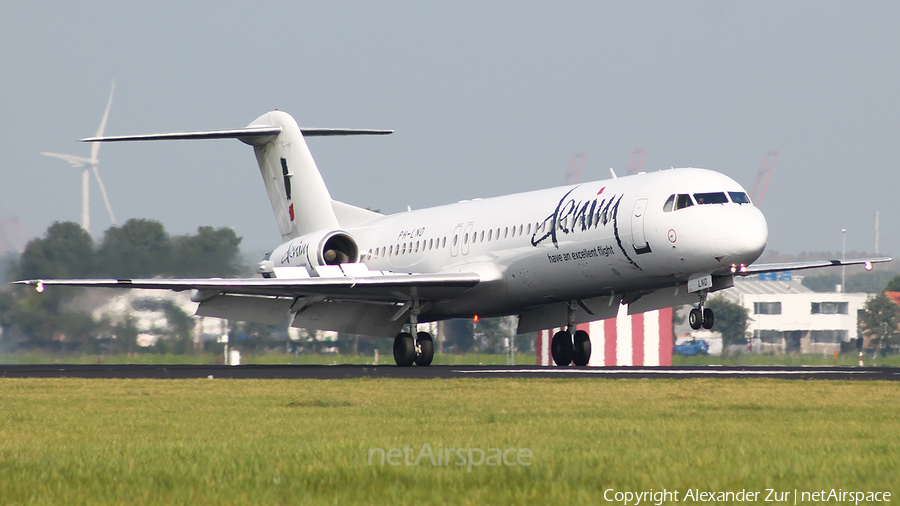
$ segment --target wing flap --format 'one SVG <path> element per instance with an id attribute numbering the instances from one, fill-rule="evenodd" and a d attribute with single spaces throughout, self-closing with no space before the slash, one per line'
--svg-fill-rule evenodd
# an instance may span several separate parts
<path id="1" fill-rule="evenodd" d="M 398 306 L 391 304 L 384 304 L 360 302 L 338 302 L 323 302 L 310 305 L 297 312 L 292 322 L 293 327 L 317 330 L 329 330 L 357 334 L 387 337 L 393 337 L 399 333 L 407 320 L 403 318 L 392 318 L 398 313 Z"/>
<path id="2" fill-rule="evenodd" d="M 269 325 L 278 325 L 283 322 L 293 303 L 293 299 L 287 298 L 241 296 L 220 294 L 202 302 L 198 305 L 195 315 L 204 316 L 234 320 L 254 322 Z"/>

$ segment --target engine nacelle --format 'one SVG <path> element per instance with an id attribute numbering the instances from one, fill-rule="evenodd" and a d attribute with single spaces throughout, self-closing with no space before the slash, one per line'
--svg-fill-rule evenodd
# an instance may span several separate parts
<path id="1" fill-rule="evenodd" d="M 319 276 L 319 266 L 335 266 L 345 263 L 357 263 L 359 259 L 359 248 L 356 241 L 348 232 L 340 230 L 330 230 L 311 233 L 292 240 L 280 246 L 271 252 L 258 266 L 257 271 L 265 277 L 276 277 L 275 269 L 283 267 L 304 267 L 310 276 Z"/>

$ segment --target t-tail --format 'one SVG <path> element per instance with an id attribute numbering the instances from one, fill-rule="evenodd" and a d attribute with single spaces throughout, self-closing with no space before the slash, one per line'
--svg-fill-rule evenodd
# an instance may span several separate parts
<path id="1" fill-rule="evenodd" d="M 332 129 L 313 128 L 301 129 L 291 115 L 277 110 L 262 115 L 245 128 L 226 130 L 86 138 L 83 142 L 105 141 L 204 139 L 235 138 L 253 147 L 259 167 L 283 242 L 317 230 L 336 229 L 340 227 L 329 192 L 304 139 L 311 136 L 368 135 L 391 134 L 391 130 Z"/>

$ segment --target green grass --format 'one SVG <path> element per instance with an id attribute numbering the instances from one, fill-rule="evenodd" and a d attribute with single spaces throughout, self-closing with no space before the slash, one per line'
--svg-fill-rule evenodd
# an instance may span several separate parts
<path id="1" fill-rule="evenodd" d="M 755 380 L 542 380 L 533 379 L 393 380 L 388 379 L 322 380 L 134 380 L 0 379 L 0 503 L 16 504 L 604 504 L 603 491 L 679 490 L 740 491 L 837 489 L 900 492 L 900 391 L 895 383 Z M 530 449 L 531 466 L 477 466 L 433 465 L 426 460 L 417 465 L 368 465 L 369 450 L 411 447 L 416 454 L 426 443 L 435 448 Z"/>
<path id="2" fill-rule="evenodd" d="M 794 354 L 778 355 L 756 354 L 742 354 L 727 356 L 694 356 L 688 357 L 673 354 L 673 366 L 698 365 L 755 366 L 858 366 L 859 360 L 857 353 L 838 354 L 837 360 L 833 355 L 815 354 Z M 871 353 L 865 353 L 864 358 L 864 366 L 900 367 L 900 355 L 892 355 L 885 357 L 873 357 Z"/>

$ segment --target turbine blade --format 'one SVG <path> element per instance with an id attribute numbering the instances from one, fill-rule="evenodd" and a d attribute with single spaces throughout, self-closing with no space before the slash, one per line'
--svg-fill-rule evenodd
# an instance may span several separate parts
<path id="1" fill-rule="evenodd" d="M 82 206 L 82 225 L 84 229 L 90 233 L 89 197 L 89 173 L 87 168 L 85 168 L 82 177 L 82 197 L 83 201 Z"/>
<path id="2" fill-rule="evenodd" d="M 112 211 L 110 203 L 107 196 L 107 193 L 101 179 L 96 165 L 93 165 L 92 168 L 100 189 L 106 208 L 110 216 L 111 222 L 113 226 L 116 226 L 116 221 Z"/>
<path id="3" fill-rule="evenodd" d="M 111 91 L 106 108 L 96 135 L 94 137 L 102 137 L 106 125 L 109 112 L 115 88 L 115 81 L 113 81 Z M 100 146 L 100 142 L 93 142 L 91 148 L 91 159 L 96 161 L 97 156 Z"/>
<path id="4" fill-rule="evenodd" d="M 91 161 L 85 158 L 74 155 L 61 154 L 55 153 L 43 152 L 39 152 L 43 155 L 58 158 L 67 161 L 73 166 L 71 167 L 79 168 L 91 163 Z"/>

